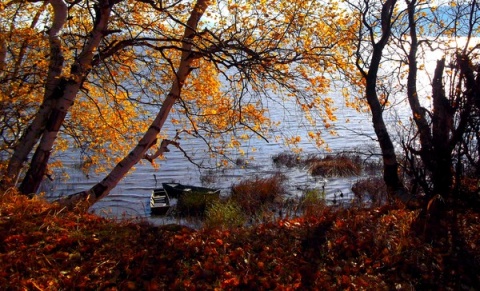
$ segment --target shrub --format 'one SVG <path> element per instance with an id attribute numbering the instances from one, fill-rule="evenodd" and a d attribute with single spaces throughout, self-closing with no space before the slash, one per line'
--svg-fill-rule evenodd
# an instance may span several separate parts
<path id="1" fill-rule="evenodd" d="M 309 216 L 318 213 L 318 210 L 324 208 L 326 204 L 325 203 L 325 192 L 318 189 L 307 189 L 304 195 L 301 199 L 301 206 L 305 215 Z"/>
<path id="2" fill-rule="evenodd" d="M 219 194 L 207 194 L 203 192 L 197 192 L 193 191 L 186 193 L 182 194 L 178 199 L 177 205 L 176 209 L 178 214 L 181 216 L 198 216 L 202 217 L 205 215 L 205 211 L 209 205 L 219 200 Z"/>
<path id="3" fill-rule="evenodd" d="M 360 202 L 369 201 L 375 205 L 380 205 L 387 201 L 387 189 L 385 183 L 381 177 L 367 177 L 369 178 L 362 179 L 355 182 L 352 187 L 352 191 L 356 197 Z"/>
<path id="4" fill-rule="evenodd" d="M 383 163 L 381 159 L 369 159 L 363 162 L 363 171 L 365 174 L 372 175 L 377 175 L 383 171 Z"/>
<path id="5" fill-rule="evenodd" d="M 230 199 L 226 201 L 217 200 L 208 206 L 206 211 L 205 226 L 208 228 L 226 228 L 239 227 L 245 224 L 246 219 L 242 211 L 240 206 L 233 200 Z"/>
<path id="6" fill-rule="evenodd" d="M 285 179 L 285 176 L 280 174 L 276 174 L 270 177 L 262 178 L 246 179 L 232 186 L 232 193 L 231 198 L 240 205 L 241 209 L 247 214 L 255 214 L 264 209 L 266 205 L 271 204 L 277 199 L 285 193 L 283 183 Z"/>

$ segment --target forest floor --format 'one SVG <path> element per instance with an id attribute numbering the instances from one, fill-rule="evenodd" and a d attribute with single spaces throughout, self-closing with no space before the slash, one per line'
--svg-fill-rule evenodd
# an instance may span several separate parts
<path id="1" fill-rule="evenodd" d="M 450 207 L 443 220 L 434 225 L 428 224 L 419 211 L 396 205 L 368 208 L 351 207 L 347 209 L 324 207 L 312 216 L 279 220 L 253 226 L 230 229 L 209 229 L 193 230 L 183 226 L 173 225 L 157 227 L 141 221 L 113 221 L 90 214 L 71 212 L 37 198 L 31 199 L 8 191 L 0 194 L 0 289 L 5 290 L 239 290 L 243 289 L 258 290 L 392 290 L 478 290 L 480 286 L 480 214 L 477 208 L 462 206 Z"/>

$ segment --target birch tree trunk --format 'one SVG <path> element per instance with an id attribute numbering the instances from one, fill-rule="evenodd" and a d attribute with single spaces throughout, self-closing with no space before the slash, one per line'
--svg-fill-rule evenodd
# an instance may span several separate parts
<path id="1" fill-rule="evenodd" d="M 198 0 L 195 5 L 187 22 L 183 38 L 181 61 L 177 69 L 175 79 L 174 79 L 170 90 L 165 99 L 159 112 L 147 131 L 132 151 L 121 161 L 117 164 L 114 168 L 103 180 L 92 187 L 91 189 L 68 196 L 58 201 L 62 204 L 71 208 L 81 202 L 86 201 L 86 208 L 94 204 L 94 203 L 108 195 L 109 193 L 128 172 L 137 163 L 144 157 L 148 149 L 156 143 L 157 137 L 163 126 L 173 106 L 180 97 L 182 88 L 184 83 L 191 71 L 191 65 L 195 58 L 192 49 L 192 42 L 195 36 L 199 21 L 210 4 L 210 0 Z"/>
<path id="2" fill-rule="evenodd" d="M 95 25 L 84 48 L 71 68 L 69 77 L 60 78 L 60 81 L 48 80 L 54 83 L 47 83 L 47 89 L 56 100 L 55 104 L 48 117 L 44 131 L 39 144 L 31 161 L 30 166 L 19 188 L 22 193 L 32 195 L 36 193 L 45 174 L 52 149 L 60 128 L 80 89 L 81 85 L 87 76 L 91 69 L 94 53 L 104 36 L 107 28 L 112 8 L 115 2 L 104 0 L 99 2 L 96 11 L 96 20 Z M 60 25 L 60 20 L 66 21 L 66 5 L 62 6 L 63 0 L 51 0 L 52 6 L 56 9 L 53 28 L 60 30 L 63 25 Z M 52 76 L 58 76 L 61 72 L 61 66 L 57 66 L 64 62 L 61 56 L 62 60 L 54 59 L 50 68 Z M 54 36 L 52 41 L 54 49 L 59 49 L 60 40 Z M 42 126 L 34 121 L 33 125 L 37 127 Z M 30 138 L 28 141 L 32 144 L 34 144 Z M 27 151 L 22 152 L 22 158 Z"/>
<path id="3" fill-rule="evenodd" d="M 3 186 L 10 187 L 16 181 L 25 161 L 40 138 L 46 126 L 47 120 L 51 113 L 56 101 L 60 97 L 57 89 L 60 82 L 60 78 L 64 63 L 64 57 L 61 42 L 59 35 L 67 19 L 68 12 L 68 8 L 64 0 L 50 0 L 49 2 L 52 7 L 54 15 L 51 27 L 49 31 L 50 58 L 49 65 L 49 69 L 46 82 L 43 102 L 40 107 L 33 120 L 25 130 L 8 164 L 6 174 L 2 182 Z M 16 65 L 16 70 L 20 69 L 20 63 Z M 35 22 L 39 19 L 37 15 Z"/>

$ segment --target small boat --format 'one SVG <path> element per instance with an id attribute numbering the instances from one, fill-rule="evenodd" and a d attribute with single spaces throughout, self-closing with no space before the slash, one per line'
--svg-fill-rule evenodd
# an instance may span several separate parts
<path id="1" fill-rule="evenodd" d="M 218 197 L 219 197 L 220 193 L 220 189 L 215 189 L 203 187 L 187 185 L 185 185 L 178 183 L 162 183 L 162 185 L 164 189 L 167 193 L 169 197 L 174 198 L 178 198 L 184 194 L 193 193 L 211 195 Z"/>
<path id="2" fill-rule="evenodd" d="M 164 189 L 160 188 L 152 190 L 152 194 L 150 200 L 151 214 L 154 215 L 166 215 L 170 208 L 170 199 L 167 193 Z"/>
<path id="3" fill-rule="evenodd" d="M 180 216 L 203 216 L 207 207 L 216 201 L 220 198 L 220 189 L 215 189 L 197 186 L 183 185 L 179 183 L 163 183 L 162 185 L 168 196 L 174 198 L 178 199 L 176 204 L 175 213 Z"/>

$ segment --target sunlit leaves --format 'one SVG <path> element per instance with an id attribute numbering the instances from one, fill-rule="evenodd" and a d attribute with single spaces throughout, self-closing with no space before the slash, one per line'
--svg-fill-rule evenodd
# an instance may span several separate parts
<path id="1" fill-rule="evenodd" d="M 104 96 L 96 99 L 88 98 L 82 98 L 76 103 L 71 115 L 65 126 L 65 132 L 76 139 L 77 145 L 82 151 L 83 157 L 86 163 L 83 165 L 93 165 L 97 171 L 105 171 L 107 167 L 117 163 L 119 158 L 125 155 L 125 149 L 129 149 L 131 145 L 130 141 L 138 138 L 138 134 L 146 130 L 146 124 L 140 120 L 137 116 L 139 112 L 137 107 L 123 94 L 113 95 L 106 95 L 105 92 L 97 96 Z M 103 136 L 108 132 L 108 137 Z"/>
<path id="2" fill-rule="evenodd" d="M 0 19 L 16 19 L 12 23 L 4 21 L 0 24 L 0 36 L 4 50 L 0 73 L 1 84 L 0 89 L 0 118 L 1 122 L 0 133 L 2 140 L 0 144 L 0 152 L 14 148 L 25 126 L 30 120 L 39 103 L 42 99 L 43 89 L 41 82 L 46 76 L 48 62 L 44 58 L 48 47 L 46 37 L 37 31 L 40 21 L 40 17 L 45 9 L 45 5 L 22 3 L 10 3 L 4 9 L 0 9 Z"/>
<path id="3" fill-rule="evenodd" d="M 333 102 L 323 99 L 330 85 L 329 79 L 339 66 L 348 71 L 349 64 L 344 58 L 349 55 L 352 21 L 336 2 L 306 1 L 219 1 L 210 5 L 193 39 L 181 40 L 185 24 L 195 1 L 158 3 L 146 1 L 122 0 L 113 5 L 107 31 L 103 32 L 103 39 L 93 53 L 91 65 L 85 67 L 88 71 L 74 106 L 68 116 L 56 149 L 64 150 L 67 144 L 78 147 L 86 160 L 86 164 L 108 164 L 129 150 L 128 145 L 144 130 L 149 118 L 161 105 L 175 77 L 175 69 L 180 62 L 181 48 L 185 41 L 191 42 L 194 61 L 191 74 L 181 93 L 181 100 L 173 110 L 177 114 L 171 121 L 177 130 L 203 139 L 208 150 L 223 155 L 231 148 L 244 153 L 243 143 L 254 136 L 267 139 L 277 123 L 270 120 L 266 98 L 292 100 L 303 109 L 311 125 L 330 127 L 335 120 Z M 19 92 L 17 111 L 21 112 L 22 104 L 33 104 L 32 109 L 12 119 L 19 123 L 15 132 L 9 133 L 12 146 L 41 101 L 49 63 L 47 34 L 41 32 L 52 23 L 54 15 L 50 5 L 32 4 L 11 4 L 2 13 L 12 24 L 10 28 L 2 24 L 1 34 L 7 36 L 10 52 L 6 65 L 14 70 L 16 65 L 24 73 L 29 65 L 35 71 L 31 89 L 13 81 L 3 92 Z M 70 3 L 67 21 L 58 33 L 65 61 L 61 70 L 61 78 L 79 81 L 83 79 L 74 69 L 89 39 L 97 19 L 96 6 L 89 2 Z M 322 145 L 320 131 L 316 129 L 316 134 L 311 136 L 318 145 Z M 31 26 L 36 10 L 40 13 L 39 22 Z M 28 56 L 20 57 L 22 46 L 25 42 Z"/>

